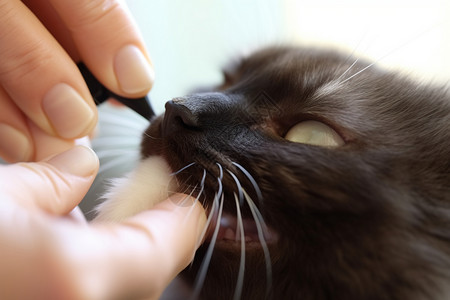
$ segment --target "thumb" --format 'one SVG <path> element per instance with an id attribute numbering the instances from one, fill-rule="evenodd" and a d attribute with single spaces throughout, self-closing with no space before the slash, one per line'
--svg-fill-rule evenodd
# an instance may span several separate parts
<path id="1" fill-rule="evenodd" d="M 67 151 L 52 157 L 46 161 L 35 163 L 21 163 L 4 166 L 0 166 L 0 193 L 6 198 L 28 209 L 41 209 L 52 214 L 67 214 L 80 202 L 88 190 L 93 181 L 98 170 L 99 163 L 97 157 L 93 151 L 88 148 L 81 146 L 77 146 Z"/>
<path id="2" fill-rule="evenodd" d="M 157 299 L 169 283 L 192 259 L 202 237 L 202 233 L 206 225 L 206 218 L 205 211 L 197 199 L 182 194 L 175 194 L 168 199 L 159 203 L 151 210 L 145 211 L 120 223 L 96 223 L 89 227 L 82 227 L 76 226 L 72 223 L 61 224 L 51 227 L 55 234 L 55 238 L 51 248 L 52 267 L 56 268 L 53 274 L 58 274 L 58 286 L 71 291 L 80 299 L 137 299 L 146 298 Z"/>

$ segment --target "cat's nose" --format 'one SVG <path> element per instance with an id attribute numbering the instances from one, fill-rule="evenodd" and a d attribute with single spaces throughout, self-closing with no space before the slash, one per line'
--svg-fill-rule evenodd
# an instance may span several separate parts
<path id="1" fill-rule="evenodd" d="M 162 124 L 162 132 L 163 136 L 167 136 L 172 134 L 172 133 L 181 129 L 186 129 L 195 130 L 199 128 L 198 119 L 197 117 L 187 106 L 183 105 L 182 101 L 177 101 L 177 99 L 169 101 L 164 105 L 166 110 Z"/>

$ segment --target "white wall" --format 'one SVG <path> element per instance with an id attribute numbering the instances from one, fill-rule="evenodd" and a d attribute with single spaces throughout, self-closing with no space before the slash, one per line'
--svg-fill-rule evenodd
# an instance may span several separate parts
<path id="1" fill-rule="evenodd" d="M 314 0 L 300 1 L 290 0 L 285 2 L 288 8 L 287 16 L 289 27 L 294 31 L 293 40 L 318 44 L 330 44 L 337 45 L 350 51 L 357 50 L 356 54 L 362 54 L 376 60 L 382 65 L 415 73 L 417 77 L 447 82 L 450 77 L 450 24 L 448 20 L 450 16 L 450 0 L 378 0 L 374 1 L 354 0 Z"/>

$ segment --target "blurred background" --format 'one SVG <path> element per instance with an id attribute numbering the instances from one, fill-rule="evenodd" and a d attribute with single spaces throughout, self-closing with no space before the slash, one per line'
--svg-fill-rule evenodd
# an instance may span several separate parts
<path id="1" fill-rule="evenodd" d="M 349 0 L 287 0 L 233 1 L 179 0 L 128 0 L 127 3 L 141 30 L 156 68 L 157 81 L 151 93 L 153 106 L 161 113 L 165 101 L 187 92 L 195 86 L 213 84 L 221 80 L 220 67 L 232 58 L 268 44 L 297 43 L 311 45 L 324 45 L 336 47 L 369 57 L 391 67 L 417 72 L 422 77 L 436 78 L 449 75 L 450 59 L 450 24 L 447 20 L 450 16 L 450 1 L 383 0 L 371 1 Z"/>
<path id="2" fill-rule="evenodd" d="M 174 97 L 188 93 L 198 87 L 215 85 L 221 81 L 221 68 L 228 61 L 266 45 L 277 44 L 295 44 L 332 47 L 372 59 L 384 67 L 402 71 L 421 80 L 447 84 L 450 77 L 450 24 L 447 20 L 450 16 L 450 1 L 384 0 L 369 1 L 353 0 L 283 0 L 262 0 L 258 1 L 238 0 L 219 1 L 215 0 L 151 0 L 126 0 L 128 5 L 142 33 L 153 61 L 156 73 L 155 85 L 150 93 L 151 103 L 157 113 L 163 112 L 164 103 Z M 132 169 L 137 161 L 140 135 L 148 123 L 130 111 L 106 105 L 100 108 L 99 136 L 92 143 L 101 160 L 100 174 L 82 205 L 84 211 L 89 212 L 93 204 L 103 191 L 108 178 L 120 176 Z"/>

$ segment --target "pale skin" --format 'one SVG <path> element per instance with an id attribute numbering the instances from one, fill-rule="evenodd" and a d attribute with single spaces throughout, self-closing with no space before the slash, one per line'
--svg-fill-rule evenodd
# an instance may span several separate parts
<path id="1" fill-rule="evenodd" d="M 168 283 L 190 262 L 199 243 L 206 220 L 204 209 L 193 199 L 181 194 L 177 194 L 159 204 L 153 209 L 116 224 L 88 224 L 77 208 L 98 171 L 98 159 L 92 151 L 82 146 L 74 146 L 76 139 L 91 134 L 97 121 L 95 105 L 75 64 L 81 58 L 96 76 L 111 90 L 125 96 L 144 96 L 154 83 L 152 67 L 141 38 L 124 4 L 118 1 L 88 0 L 44 0 L 22 1 L 0 0 L 0 156 L 10 162 L 23 162 L 0 166 L 0 299 L 157 299 Z M 141 79 L 129 81 L 137 73 Z M 65 102 L 57 103 L 62 97 Z"/>
<path id="2" fill-rule="evenodd" d="M 0 155 L 11 162 L 37 160 L 48 156 L 36 139 L 31 123 L 49 135 L 59 137 L 49 148 L 46 143 L 45 148 L 60 149 L 68 148 L 67 143 L 91 133 L 97 122 L 97 113 L 93 100 L 83 79 L 75 64 L 82 60 L 101 82 L 112 91 L 123 96 L 134 97 L 141 97 L 148 93 L 153 83 L 153 68 L 142 39 L 123 1 L 115 0 L 30 0 L 20 1 L 0 0 L 0 101 L 2 109 L 0 113 L 0 138 L 8 137 L 10 143 L 0 145 Z"/>

